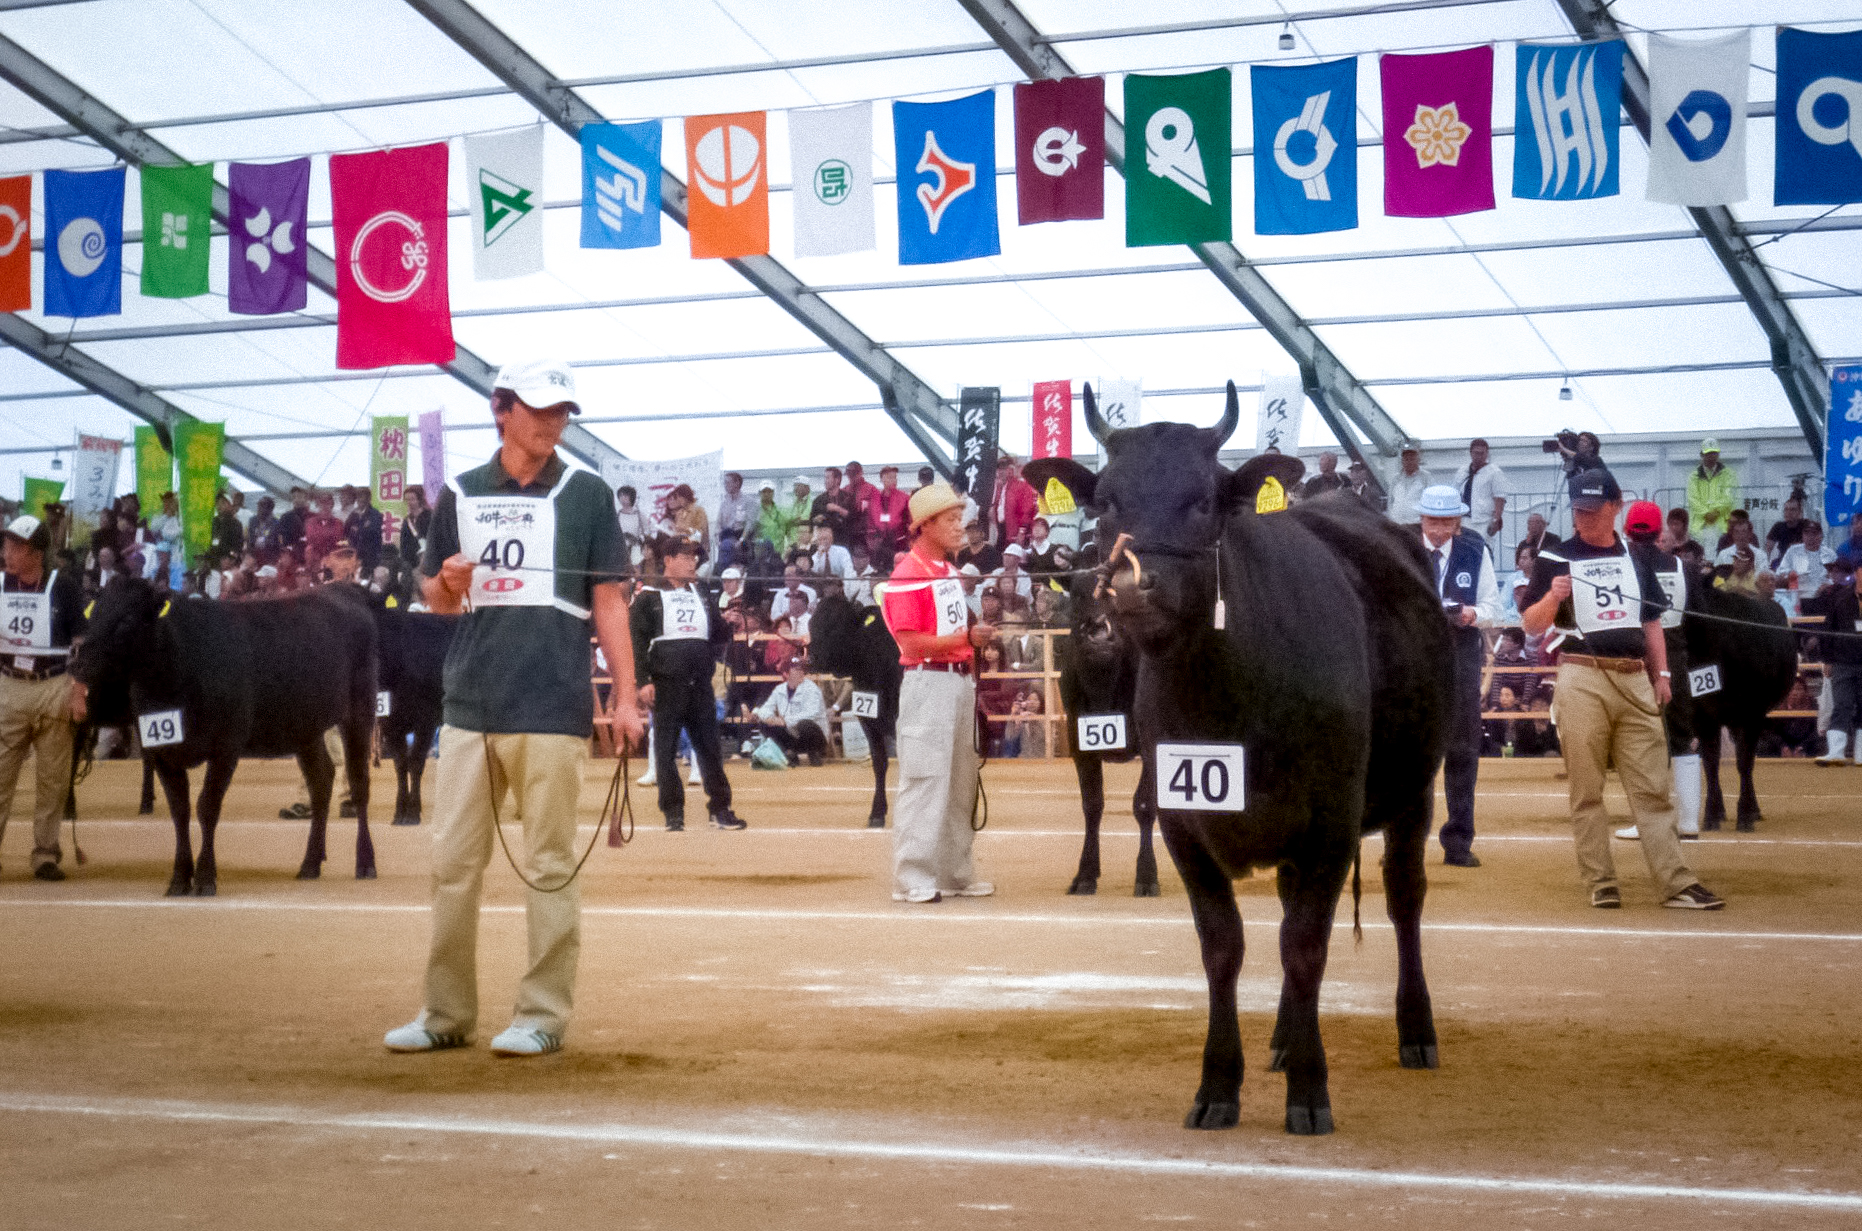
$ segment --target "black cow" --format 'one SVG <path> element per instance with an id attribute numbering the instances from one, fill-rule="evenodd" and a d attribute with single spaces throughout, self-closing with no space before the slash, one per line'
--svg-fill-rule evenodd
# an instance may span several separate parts
<path id="1" fill-rule="evenodd" d="M 1693 699 L 1692 712 L 1706 783 L 1702 829 L 1721 830 L 1727 815 L 1719 777 L 1722 727 L 1733 733 L 1740 790 L 1736 814 L 1736 830 L 1750 833 L 1762 816 L 1752 776 L 1757 742 L 1770 713 L 1789 692 L 1797 676 L 1797 636 L 1782 608 L 1774 602 L 1714 588 L 1710 573 L 1689 586 L 1688 616 L 1684 622 L 1690 672 L 1709 665 L 1719 666 L 1720 690 Z"/>
<path id="2" fill-rule="evenodd" d="M 1201 1083 L 1185 1126 L 1212 1130 L 1237 1124 L 1243 1067 L 1235 1002 L 1244 937 L 1231 881 L 1257 867 L 1275 866 L 1284 916 L 1279 938 L 1284 979 L 1272 1050 L 1288 1078 L 1285 1128 L 1299 1134 L 1328 1133 L 1333 1126 L 1316 1005 L 1336 904 L 1365 830 L 1384 831 L 1383 879 L 1399 952 L 1397 1011 L 1399 1062 L 1406 1068 L 1435 1068 L 1438 1046 L 1420 955 L 1420 915 L 1426 888 L 1423 859 L 1452 688 L 1450 634 L 1419 543 L 1349 498 L 1323 497 L 1280 511 L 1257 511 L 1257 499 L 1270 478 L 1287 490 L 1303 470 L 1297 460 L 1268 454 L 1231 473 L 1217 462 L 1216 452 L 1240 419 L 1233 383 L 1223 419 L 1213 430 L 1163 423 L 1112 432 L 1086 392 L 1087 421 L 1109 456 L 1097 477 L 1069 461 L 1032 463 L 1036 483 L 1056 475 L 1099 514 L 1097 537 L 1108 549 L 1115 619 L 1141 655 L 1134 713 L 1142 752 L 1158 783 L 1160 828 L 1190 896 L 1209 984 L 1210 1016 Z M 1240 744 L 1245 751 L 1243 812 L 1193 811 L 1170 806 L 1195 785 L 1156 771 L 1159 744 Z"/>
<path id="3" fill-rule="evenodd" d="M 1127 762 L 1137 754 L 1137 741 L 1130 722 L 1137 685 L 1138 654 L 1121 640 L 1110 617 L 1110 603 L 1095 575 L 1084 574 L 1073 577 L 1071 635 L 1061 641 L 1058 656 L 1060 667 L 1059 693 L 1066 716 L 1068 747 L 1080 789 L 1085 828 L 1083 848 L 1076 874 L 1067 891 L 1074 895 L 1094 895 L 1101 870 L 1099 834 L 1105 804 L 1103 762 Z M 1133 815 L 1141 830 L 1133 896 L 1152 897 L 1160 895 L 1153 841 L 1156 812 L 1148 762 L 1144 762 L 1132 803 Z M 1080 747 L 1078 725 L 1083 715 L 1123 714 L 1127 719 L 1127 738 L 1124 750 L 1105 752 Z M 1090 568 L 1097 563 L 1095 556 L 1083 555 L 1076 560 L 1079 568 Z"/>
<path id="4" fill-rule="evenodd" d="M 176 831 L 176 856 L 167 895 L 212 896 L 218 886 L 213 838 L 225 794 L 241 756 L 275 757 L 295 754 L 310 787 L 312 814 L 310 838 L 298 875 L 303 880 L 320 876 L 334 769 L 322 738 L 329 726 L 341 727 L 350 789 L 358 814 L 356 876 L 371 879 L 377 873 L 367 822 L 369 741 L 375 715 L 376 643 L 375 627 L 359 589 L 333 586 L 276 599 L 228 603 L 168 597 L 140 579 L 118 578 L 101 594 L 71 669 L 108 711 L 145 716 L 178 709 L 182 739 L 178 744 L 144 749 L 163 787 Z M 208 767 L 198 805 L 202 835 L 199 859 L 191 855 L 188 770 L 204 761 Z"/>
<path id="5" fill-rule="evenodd" d="M 888 765 L 887 739 L 895 734 L 902 672 L 898 648 L 876 606 L 855 604 L 842 595 L 830 593 L 821 599 L 811 620 L 810 657 L 815 669 L 852 679 L 854 690 L 878 694 L 878 718 L 859 718 L 868 745 L 874 776 L 874 793 L 868 820 L 869 828 L 884 828 L 888 811 L 886 780 Z"/>
<path id="6" fill-rule="evenodd" d="M 442 717 L 444 663 L 459 617 L 377 606 L 374 610 L 379 650 L 378 688 L 389 696 L 388 712 L 380 718 L 380 739 L 393 760 L 398 785 L 392 825 L 418 825 L 422 819 L 421 781 Z"/>

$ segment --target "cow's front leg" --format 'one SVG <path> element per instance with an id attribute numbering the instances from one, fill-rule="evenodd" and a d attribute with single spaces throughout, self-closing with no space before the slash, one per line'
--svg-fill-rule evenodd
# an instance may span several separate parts
<path id="1" fill-rule="evenodd" d="M 167 896 L 187 896 L 191 891 L 194 866 L 190 828 L 191 807 L 189 798 L 187 772 L 184 768 L 166 763 L 157 764 L 152 758 L 145 757 L 145 769 L 159 778 L 175 830 L 175 851 L 171 880 L 165 892 Z"/>
<path id="2" fill-rule="evenodd" d="M 1095 895 L 1101 870 L 1100 855 L 1100 832 L 1104 805 L 1103 770 L 1099 757 L 1076 755 L 1072 758 L 1080 793 L 1084 824 L 1083 846 L 1076 873 L 1067 891 L 1071 895 Z"/>
<path id="3" fill-rule="evenodd" d="M 1151 775 L 1150 763 L 1145 761 L 1133 799 L 1133 814 L 1140 830 L 1140 845 L 1135 870 L 1134 897 L 1157 897 L 1161 894 L 1153 843 L 1153 831 L 1158 817 L 1154 801 L 1156 797 Z"/>
<path id="4" fill-rule="evenodd" d="M 312 813 L 310 831 L 305 855 L 297 875 L 299 880 L 320 878 L 321 865 L 326 856 L 326 830 L 335 767 L 320 735 L 298 753 L 298 763 L 307 783 Z"/>
<path id="5" fill-rule="evenodd" d="M 1207 1130 L 1232 1128 L 1239 1120 L 1239 1098 L 1243 1072 L 1236 994 L 1244 948 L 1242 926 L 1231 880 L 1202 845 L 1198 834 L 1179 825 L 1164 825 L 1165 842 L 1185 884 L 1199 938 L 1209 991 L 1209 1015 L 1201 1082 L 1184 1127 Z"/>
<path id="6" fill-rule="evenodd" d="M 229 755 L 208 760 L 198 811 L 202 832 L 201 851 L 195 867 L 194 890 L 195 896 L 215 896 L 217 892 L 217 863 L 215 851 L 215 835 L 225 796 L 237 766 L 237 756 Z"/>

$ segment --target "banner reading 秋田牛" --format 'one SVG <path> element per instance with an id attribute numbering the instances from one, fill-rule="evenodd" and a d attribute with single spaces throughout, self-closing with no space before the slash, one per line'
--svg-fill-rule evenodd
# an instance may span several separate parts
<path id="1" fill-rule="evenodd" d="M 382 542 L 396 542 L 407 514 L 406 495 L 408 459 L 409 417 L 403 416 L 375 416 L 371 423 L 371 491 L 374 507 L 380 512 L 382 520 Z"/>

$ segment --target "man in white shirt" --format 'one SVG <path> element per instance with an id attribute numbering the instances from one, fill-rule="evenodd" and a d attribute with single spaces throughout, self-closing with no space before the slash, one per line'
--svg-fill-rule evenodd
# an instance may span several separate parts
<path id="1" fill-rule="evenodd" d="M 813 530 L 813 548 L 810 570 L 813 575 L 819 577 L 837 577 L 846 581 L 854 578 L 854 570 L 850 553 L 846 548 L 835 543 L 832 525 L 828 517 L 819 516 L 814 519 Z"/>
<path id="2" fill-rule="evenodd" d="M 875 603 L 872 585 L 880 576 L 877 570 L 871 565 L 869 549 L 862 543 L 857 543 L 849 551 L 854 578 L 844 585 L 846 597 L 857 606 L 871 605 Z"/>
<path id="3" fill-rule="evenodd" d="M 958 571 L 968 607 L 974 613 L 981 613 L 981 594 L 979 590 L 979 582 L 983 574 L 973 562 L 962 566 Z"/>
<path id="4" fill-rule="evenodd" d="M 753 713 L 763 726 L 763 732 L 776 742 L 788 756 L 791 766 L 799 765 L 799 755 L 807 755 L 811 766 L 820 766 L 826 747 L 826 708 L 819 686 L 807 679 L 804 660 L 796 657 L 785 666 L 784 680 Z"/>
<path id="5" fill-rule="evenodd" d="M 1482 866 L 1470 848 L 1474 837 L 1474 798 L 1478 772 L 1481 729 L 1480 713 L 1485 643 L 1480 629 L 1492 627 L 1500 611 L 1500 598 L 1491 556 L 1481 535 L 1462 528 L 1461 520 L 1468 510 L 1453 487 L 1434 485 L 1422 491 L 1418 504 L 1420 534 L 1433 570 L 1433 577 L 1451 627 L 1455 652 L 1455 682 L 1442 776 L 1449 814 L 1439 833 L 1446 865 L 1473 868 Z"/>
<path id="6" fill-rule="evenodd" d="M 743 476 L 736 472 L 727 472 L 723 477 L 723 492 L 717 514 L 718 555 L 723 563 L 728 564 L 740 558 L 747 558 L 744 540 L 755 528 L 759 514 L 757 499 L 743 491 Z"/>
<path id="7" fill-rule="evenodd" d="M 1431 472 L 1421 465 L 1420 445 L 1414 441 L 1405 441 L 1401 447 L 1401 470 L 1389 486 L 1387 516 L 1400 525 L 1412 527 L 1419 525 L 1421 515 L 1417 506 L 1424 490 L 1435 484 Z"/>
<path id="8" fill-rule="evenodd" d="M 791 635 L 796 638 L 805 640 L 809 637 L 812 614 L 809 601 L 804 594 L 798 592 L 788 595 L 788 609 L 783 613 L 789 621 Z"/>
<path id="9" fill-rule="evenodd" d="M 1019 597 L 1025 601 L 1032 602 L 1032 580 L 1030 575 L 1022 570 L 1026 551 L 1019 544 L 1012 544 L 1003 550 L 1003 558 L 1002 567 L 995 576 L 1010 583 Z"/>
<path id="10" fill-rule="evenodd" d="M 1470 461 L 1462 469 L 1456 481 L 1462 503 L 1469 507 L 1473 527 L 1482 534 L 1491 551 L 1497 552 L 1498 537 L 1503 525 L 1503 516 L 1510 488 L 1504 472 L 1497 466 L 1490 463 L 1488 441 L 1476 437 L 1469 445 Z"/>
<path id="11" fill-rule="evenodd" d="M 783 587 L 772 596 L 770 607 L 770 619 L 772 623 L 791 612 L 790 597 L 799 594 L 806 599 L 805 611 L 812 611 L 818 599 L 816 590 L 802 582 L 802 571 L 798 565 L 785 566 Z"/>
<path id="12" fill-rule="evenodd" d="M 1799 612 L 1804 599 L 1816 598 L 1828 580 L 1828 568 L 1836 563 L 1837 553 L 1824 543 L 1823 529 L 1820 523 L 1807 519 L 1802 522 L 1802 541 L 1786 549 L 1777 568 L 1780 584 L 1794 593 Z"/>

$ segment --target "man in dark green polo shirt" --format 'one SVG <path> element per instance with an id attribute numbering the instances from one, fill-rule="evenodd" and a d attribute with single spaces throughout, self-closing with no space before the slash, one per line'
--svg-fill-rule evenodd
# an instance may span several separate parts
<path id="1" fill-rule="evenodd" d="M 646 742 L 636 703 L 628 611 L 621 583 L 628 563 L 611 496 L 598 476 L 568 468 L 554 450 L 572 413 L 579 413 L 571 368 L 559 360 L 508 364 L 497 376 L 491 404 L 502 447 L 487 464 L 454 477 L 439 495 L 421 568 L 423 599 L 434 612 L 464 614 L 447 655 L 434 846 L 432 940 L 421 1016 L 384 1037 L 391 1051 L 418 1052 L 466 1045 L 477 1023 L 476 945 L 480 893 L 499 818 L 520 816 L 525 830 L 529 967 L 520 983 L 513 1023 L 491 1043 L 497 1056 L 532 1056 L 559 1050 L 571 1008 L 579 942 L 579 893 L 574 882 L 576 802 L 593 721 L 591 625 L 613 670 L 616 733 L 636 749 Z"/>

